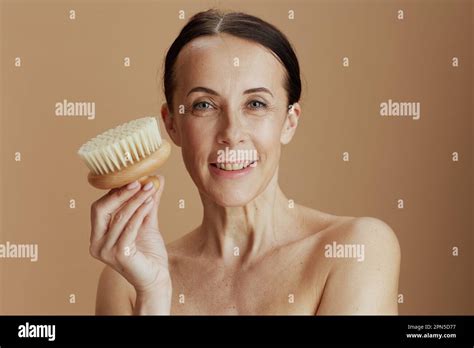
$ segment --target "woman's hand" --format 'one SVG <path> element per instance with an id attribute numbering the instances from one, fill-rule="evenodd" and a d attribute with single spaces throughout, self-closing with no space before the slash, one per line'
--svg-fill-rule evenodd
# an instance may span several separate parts
<path id="1" fill-rule="evenodd" d="M 148 294 L 167 293 L 171 291 L 171 282 L 168 267 L 168 257 L 163 238 L 159 232 L 157 212 L 161 195 L 164 187 L 164 177 L 159 176 L 160 186 L 158 191 L 151 182 L 142 187 L 137 181 L 126 186 L 112 190 L 91 205 L 91 227 L 90 252 L 92 256 L 107 264 L 117 271 L 135 287 L 137 294 L 137 299 L 144 299 Z"/>

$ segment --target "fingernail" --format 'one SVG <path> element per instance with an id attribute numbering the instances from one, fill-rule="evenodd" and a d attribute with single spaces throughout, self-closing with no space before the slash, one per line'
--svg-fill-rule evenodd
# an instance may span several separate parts
<path id="1" fill-rule="evenodd" d="M 139 185 L 138 181 L 135 181 L 127 185 L 127 189 L 130 190 L 132 190 L 138 187 Z"/>
<path id="2" fill-rule="evenodd" d="M 149 191 L 153 186 L 153 181 L 152 183 L 151 181 L 147 183 L 143 188 L 144 191 Z"/>
<path id="3" fill-rule="evenodd" d="M 147 198 L 144 203 L 147 204 L 151 202 L 152 200 L 152 196 L 151 196 Z"/>

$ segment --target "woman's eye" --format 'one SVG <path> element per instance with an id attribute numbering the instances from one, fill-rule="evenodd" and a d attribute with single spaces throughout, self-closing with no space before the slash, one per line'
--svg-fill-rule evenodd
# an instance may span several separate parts
<path id="1" fill-rule="evenodd" d="M 250 108 L 257 109 L 266 107 L 266 104 L 257 100 L 254 100 L 249 103 L 249 105 L 252 107 Z"/>
<path id="2" fill-rule="evenodd" d="M 212 106 L 209 102 L 203 101 L 204 102 L 200 102 L 193 104 L 193 109 L 196 110 L 200 110 L 207 109 L 211 106 Z"/>

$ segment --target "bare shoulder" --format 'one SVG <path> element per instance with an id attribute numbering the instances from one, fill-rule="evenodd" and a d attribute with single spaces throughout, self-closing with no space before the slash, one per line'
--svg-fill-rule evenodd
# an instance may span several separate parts
<path id="1" fill-rule="evenodd" d="M 318 314 L 398 314 L 397 299 L 399 272 L 401 255 L 400 247 L 397 236 L 391 227 L 382 220 L 372 217 L 354 217 L 341 219 L 334 229 L 324 236 L 325 250 L 325 257 L 331 260 L 331 266 L 320 305 L 318 309 Z"/>
<path id="2" fill-rule="evenodd" d="M 133 307 L 135 291 L 132 285 L 120 274 L 108 265 L 106 265 L 103 269 L 100 275 L 97 292 L 96 301 L 96 315 L 131 315 L 133 312 Z"/>
<path id="3" fill-rule="evenodd" d="M 387 223 L 380 219 L 372 217 L 342 217 L 336 220 L 336 227 L 332 232 L 326 236 L 329 239 L 333 239 L 337 242 L 344 243 L 362 243 L 367 249 L 374 249 L 373 252 L 377 251 L 378 254 L 385 254 L 388 256 L 395 256 L 400 254 L 400 248 L 397 236 L 391 227 Z"/>
<path id="4" fill-rule="evenodd" d="M 383 243 L 383 245 L 376 245 L 383 249 L 391 250 L 396 253 L 399 248 L 398 240 L 393 230 L 387 223 L 380 219 L 373 217 L 362 217 L 340 216 L 301 206 L 298 206 L 303 216 L 310 231 L 309 236 L 317 234 L 326 241 L 333 240 L 337 242 L 349 242 L 355 240 L 363 241 L 369 244 L 374 244 Z"/>
<path id="5" fill-rule="evenodd" d="M 380 219 L 372 217 L 337 216 L 305 207 L 300 208 L 308 233 L 307 238 L 315 238 L 315 248 L 312 255 L 313 263 L 323 267 L 327 275 L 319 304 L 316 313 L 321 315 L 358 314 L 398 314 L 397 301 L 398 287 L 401 253 L 398 239 L 394 231 L 387 223 Z"/>
<path id="6" fill-rule="evenodd" d="M 350 242 L 362 243 L 369 248 L 374 247 L 382 253 L 389 252 L 389 256 L 395 256 L 400 253 L 400 248 L 397 236 L 393 230 L 387 223 L 380 219 L 373 217 L 362 217 L 340 216 L 301 206 L 299 208 L 307 226 L 309 237 L 316 235 L 326 243 L 352 243 Z"/>
<path id="7" fill-rule="evenodd" d="M 344 254 L 342 258 L 338 257 L 333 257 L 333 273 L 335 273 L 340 269 L 347 272 L 354 272 L 360 275 L 374 275 L 377 270 L 384 270 L 385 274 L 377 274 L 377 276 L 388 278 L 398 278 L 399 267 L 401 256 L 400 244 L 394 231 L 387 223 L 380 219 L 372 217 L 354 217 L 347 219 L 343 219 L 332 232 L 326 236 L 326 244 L 338 250 L 332 250 L 334 254 L 342 250 Z M 359 252 L 360 255 L 353 255 L 354 251 Z"/>

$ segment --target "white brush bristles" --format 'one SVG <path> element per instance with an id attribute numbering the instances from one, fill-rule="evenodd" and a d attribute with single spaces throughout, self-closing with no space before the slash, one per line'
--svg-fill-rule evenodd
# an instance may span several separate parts
<path id="1" fill-rule="evenodd" d="M 107 174 L 113 172 L 118 171 L 147 157 L 158 149 L 161 145 L 162 141 L 157 121 L 155 117 L 146 117 L 131 121 L 108 130 L 83 144 L 78 151 L 79 155 L 94 174 L 99 175 Z"/>

